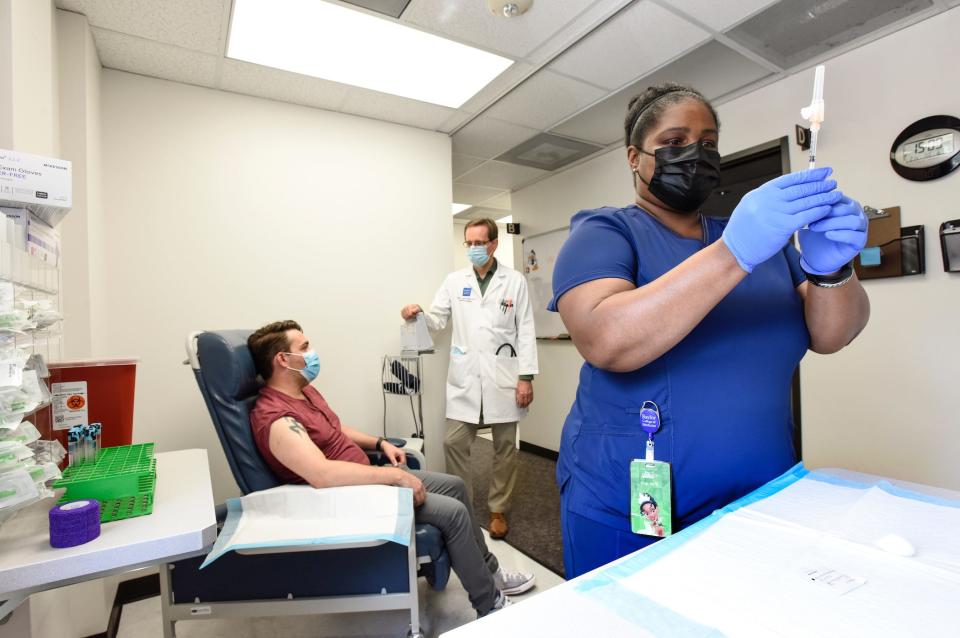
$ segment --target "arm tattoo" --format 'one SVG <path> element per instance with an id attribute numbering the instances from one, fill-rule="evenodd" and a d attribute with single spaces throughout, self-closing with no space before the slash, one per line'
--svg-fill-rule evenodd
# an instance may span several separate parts
<path id="1" fill-rule="evenodd" d="M 290 430 L 299 435 L 300 435 L 306 432 L 302 425 L 292 418 L 288 416 L 284 418 L 288 422 L 288 426 Z"/>

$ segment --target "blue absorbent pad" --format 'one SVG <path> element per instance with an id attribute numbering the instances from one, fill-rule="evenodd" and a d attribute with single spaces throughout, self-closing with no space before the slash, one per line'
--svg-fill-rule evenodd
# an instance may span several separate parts
<path id="1" fill-rule="evenodd" d="M 724 635 L 717 627 L 710 627 L 686 617 L 638 591 L 646 588 L 638 585 L 637 577 L 642 571 L 698 538 L 731 513 L 758 503 L 775 495 L 804 479 L 853 490 L 864 493 L 849 495 L 853 499 L 865 498 L 872 490 L 879 490 L 887 494 L 913 502 L 920 502 L 950 508 L 960 508 L 960 501 L 920 493 L 894 485 L 883 479 L 864 481 L 849 480 L 819 471 L 809 471 L 800 463 L 787 472 L 686 529 L 608 566 L 583 577 L 575 585 L 576 592 L 607 608 L 618 616 L 636 624 L 655 636 L 666 636 L 682 638 L 717 638 Z M 627 586 L 624 581 L 632 578 L 632 586 Z M 767 505 L 760 510 L 772 511 Z M 656 582 L 651 582 L 650 587 L 656 587 Z M 878 530 L 878 534 L 889 530 Z M 788 498 L 784 503 L 793 502 Z"/>

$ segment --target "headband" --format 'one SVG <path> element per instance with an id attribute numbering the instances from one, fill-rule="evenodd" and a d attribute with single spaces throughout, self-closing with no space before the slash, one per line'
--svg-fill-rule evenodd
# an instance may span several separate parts
<path id="1" fill-rule="evenodd" d="M 637 126 L 642 116 L 646 111 L 663 98 L 674 93 L 688 93 L 691 97 L 695 97 L 698 99 L 703 99 L 686 88 L 678 88 L 676 89 L 672 89 L 655 98 L 640 110 L 637 115 L 631 128 L 630 138 L 628 139 L 632 140 L 636 132 Z"/>

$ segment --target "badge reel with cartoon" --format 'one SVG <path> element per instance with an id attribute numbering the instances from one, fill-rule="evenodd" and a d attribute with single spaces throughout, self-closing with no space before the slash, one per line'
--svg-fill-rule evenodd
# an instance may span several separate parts
<path id="1" fill-rule="evenodd" d="M 645 401 L 641 407 L 640 414 L 640 427 L 647 435 L 645 459 L 634 459 L 630 466 L 631 504 L 631 528 L 633 533 L 661 537 L 669 536 L 672 532 L 672 518 L 670 463 L 655 460 L 654 434 L 660 429 L 661 421 L 658 405 L 651 401 Z"/>

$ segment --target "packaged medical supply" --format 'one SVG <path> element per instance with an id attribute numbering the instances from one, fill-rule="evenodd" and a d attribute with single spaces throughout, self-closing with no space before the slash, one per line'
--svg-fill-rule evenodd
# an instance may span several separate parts
<path id="1" fill-rule="evenodd" d="M 0 475 L 0 510 L 11 509 L 31 503 L 40 497 L 40 493 L 35 482 L 26 470 L 21 469 L 16 471 Z"/>
<path id="2" fill-rule="evenodd" d="M 35 465 L 25 468 L 33 480 L 37 483 L 44 484 L 52 480 L 59 479 L 62 475 L 56 464 L 48 462 L 46 463 Z"/>
<path id="3" fill-rule="evenodd" d="M 48 299 L 38 300 L 23 300 L 17 302 L 27 314 L 28 321 L 37 329 L 45 329 L 49 327 L 62 319 L 62 315 L 55 308 L 52 300 Z"/>
<path id="4" fill-rule="evenodd" d="M 20 443 L 15 443 L 0 452 L 0 473 L 7 472 L 25 465 L 25 463 L 34 457 L 34 451 L 29 447 Z"/>
<path id="5" fill-rule="evenodd" d="M 4 149 L 0 154 L 0 206 L 20 208 L 26 208 L 51 227 L 56 226 L 72 206 L 72 165 L 70 161 L 27 154 Z"/>
<path id="6" fill-rule="evenodd" d="M 36 462 L 41 464 L 50 462 L 59 465 L 66 455 L 66 451 L 58 440 L 40 440 L 33 444 Z"/>
<path id="7" fill-rule="evenodd" d="M 22 421 L 15 429 L 9 430 L 0 430 L 0 453 L 16 444 L 25 445 L 29 445 L 40 439 L 41 435 L 39 431 L 31 421 Z"/>

